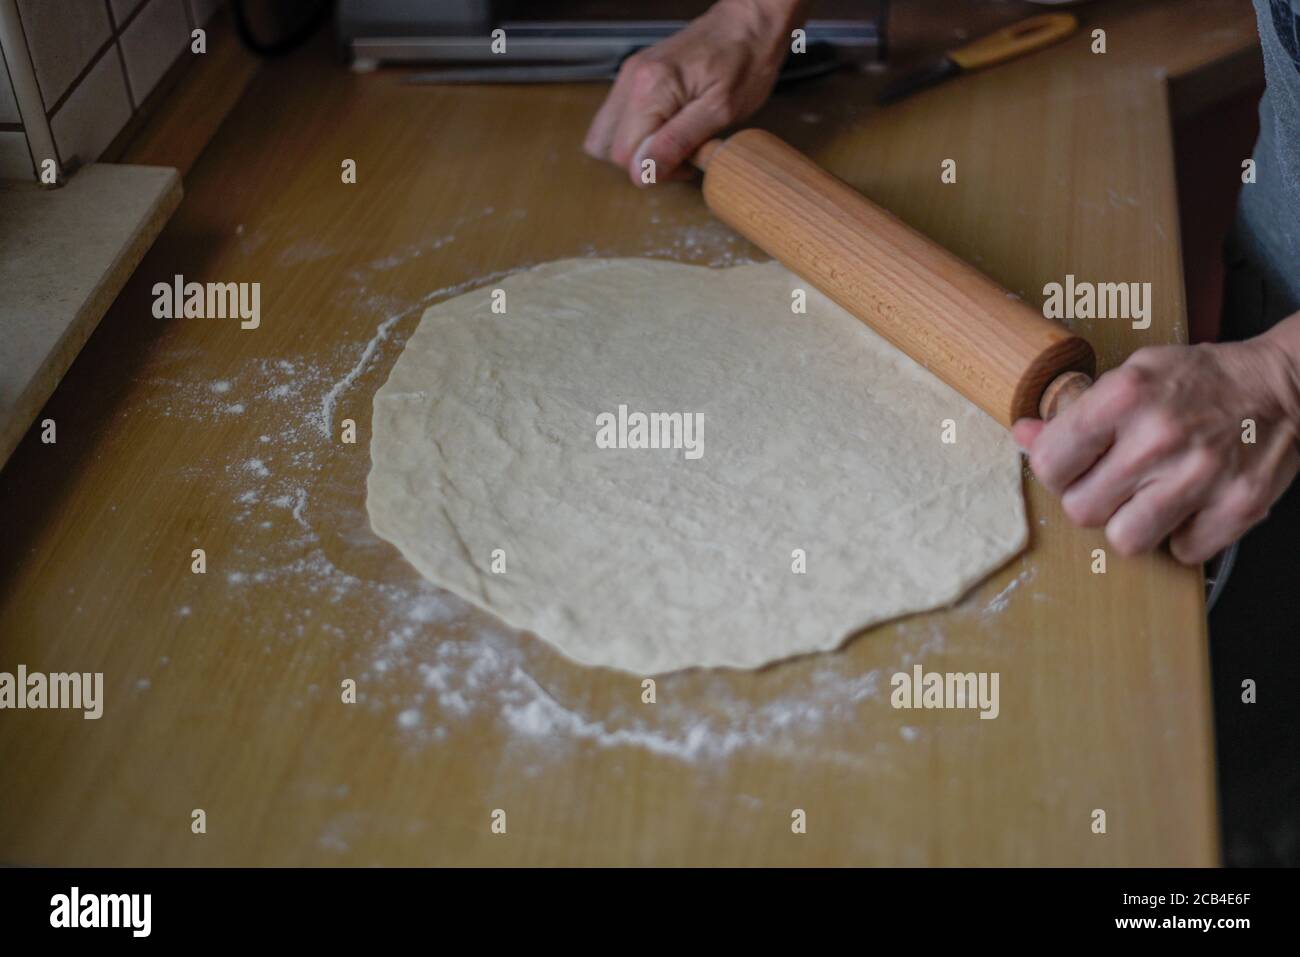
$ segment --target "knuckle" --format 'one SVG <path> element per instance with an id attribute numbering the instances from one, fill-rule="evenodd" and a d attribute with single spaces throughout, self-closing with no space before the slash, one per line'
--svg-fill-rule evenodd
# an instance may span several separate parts
<path id="1" fill-rule="evenodd" d="M 1134 534 L 1126 528 L 1120 529 L 1113 529 L 1108 527 L 1104 533 L 1107 540 L 1117 553 L 1124 557 L 1131 557 L 1141 552 L 1140 544 Z"/>
<path id="2" fill-rule="evenodd" d="M 1102 515 L 1101 510 L 1095 503 L 1088 501 L 1081 496 L 1071 494 L 1067 492 L 1062 498 L 1062 507 L 1067 517 L 1074 525 L 1082 527 L 1096 527 L 1102 525 L 1108 516 Z"/>
<path id="3" fill-rule="evenodd" d="M 623 60 L 618 70 L 617 79 L 620 80 L 630 81 L 632 77 L 642 64 L 646 61 L 645 53 L 635 53 Z"/>
<path id="4" fill-rule="evenodd" d="M 1070 521 L 1077 526 L 1085 526 L 1088 512 L 1083 503 L 1078 498 L 1067 495 L 1061 499 L 1062 509 Z"/>
<path id="5" fill-rule="evenodd" d="M 1200 445 L 1193 448 L 1187 455 L 1187 468 L 1199 479 L 1207 479 L 1219 470 L 1223 462 L 1223 454 L 1211 446 L 1205 445 Z"/>
<path id="6" fill-rule="evenodd" d="M 1148 372 L 1141 363 L 1143 359 L 1149 357 L 1149 348 L 1144 348 L 1135 353 L 1125 363 L 1112 370 L 1111 375 L 1120 383 L 1129 388 L 1141 388 L 1148 381 Z"/>
<path id="7" fill-rule="evenodd" d="M 707 107 L 710 118 L 715 122 L 724 126 L 736 119 L 739 113 L 739 103 L 735 94 L 728 90 L 719 88 L 713 91 L 702 99 L 702 103 Z"/>
<path id="8" fill-rule="evenodd" d="M 1187 565 L 1195 565 L 1204 562 L 1209 556 L 1205 551 L 1205 545 L 1199 546 L 1186 536 L 1176 535 L 1170 539 L 1170 552 L 1179 563 Z"/>
<path id="9" fill-rule="evenodd" d="M 1199 445 L 1189 450 L 1187 464 L 1189 476 L 1195 484 L 1200 485 L 1212 479 L 1221 470 L 1223 458 L 1222 454 L 1209 446 Z"/>
<path id="10" fill-rule="evenodd" d="M 660 91 L 672 81 L 673 71 L 669 66 L 661 61 L 649 59 L 644 59 L 634 65 L 630 76 L 633 96 L 645 97 Z"/>
<path id="11" fill-rule="evenodd" d="M 1157 526 L 1159 518 L 1155 507 L 1149 505 L 1135 511 L 1135 506 L 1130 505 L 1112 517 L 1105 527 L 1104 532 L 1106 538 L 1120 555 L 1130 557 L 1152 549 L 1159 543 L 1160 530 Z"/>
<path id="12" fill-rule="evenodd" d="M 1253 507 L 1259 510 L 1263 510 L 1270 504 L 1269 495 L 1269 478 L 1263 473 L 1247 472 L 1244 476 L 1243 489 L 1246 497 Z"/>
<path id="13" fill-rule="evenodd" d="M 1237 533 L 1243 532 L 1261 520 L 1267 513 L 1267 507 L 1257 503 L 1252 496 L 1240 496 L 1232 499 L 1223 508 L 1224 521 Z"/>
<path id="14" fill-rule="evenodd" d="M 1165 457 L 1185 446 L 1187 442 L 1187 433 L 1182 424 L 1174 414 L 1162 410 L 1151 413 L 1143 427 L 1142 431 L 1146 452 L 1145 456 L 1146 464 Z"/>
<path id="15" fill-rule="evenodd" d="M 1106 377 L 1109 381 L 1108 393 L 1109 397 L 1109 405 L 1114 412 L 1123 413 L 1133 409 L 1141 402 L 1145 384 L 1145 374 L 1135 366 L 1127 364 L 1109 372 Z"/>
<path id="16" fill-rule="evenodd" d="M 1247 529 L 1263 521 L 1268 515 L 1270 511 L 1269 504 L 1266 498 L 1260 495 L 1252 495 L 1242 502 L 1234 516 L 1237 520 L 1238 531 L 1243 532 Z"/>

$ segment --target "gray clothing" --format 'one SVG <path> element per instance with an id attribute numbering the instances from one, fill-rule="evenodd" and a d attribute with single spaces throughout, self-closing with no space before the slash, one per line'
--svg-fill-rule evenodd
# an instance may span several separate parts
<path id="1" fill-rule="evenodd" d="M 1262 332 L 1259 322 L 1269 325 L 1300 309 L 1300 0 L 1254 0 L 1264 58 L 1267 87 L 1259 106 L 1260 132 L 1254 151 L 1256 183 L 1242 185 L 1237 222 L 1230 248 L 1230 259 L 1245 259 L 1255 268 L 1263 285 L 1258 316 L 1238 315 L 1230 302 L 1227 317 L 1234 339 Z"/>
<path id="2" fill-rule="evenodd" d="M 1225 862 L 1231 865 L 1300 865 L 1300 694 L 1300 640 L 1296 640 L 1300 611 L 1300 481 L 1295 482 L 1274 506 L 1270 519 L 1252 529 L 1242 540 L 1235 568 L 1209 619 L 1214 691 L 1216 736 Z M 1227 245 L 1223 334 L 1226 339 L 1252 338 L 1300 309 L 1300 0 L 1255 0 L 1268 86 L 1259 108 L 1261 128 L 1254 152 L 1257 182 L 1242 186 L 1235 225 Z M 1259 683 L 1257 703 L 1242 702 L 1242 682 L 1248 678 Z"/>

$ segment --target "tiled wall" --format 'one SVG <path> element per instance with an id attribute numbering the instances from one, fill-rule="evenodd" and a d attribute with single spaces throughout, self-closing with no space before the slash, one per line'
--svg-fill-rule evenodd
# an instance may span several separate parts
<path id="1" fill-rule="evenodd" d="M 191 29 L 207 22 L 224 0 L 16 0 L 19 20 L 61 167 L 66 171 L 96 160 L 141 106 L 171 65 L 189 48 Z M 0 71 L 0 178 L 34 178 L 34 166 L 7 69 Z"/>
<path id="2" fill-rule="evenodd" d="M 33 174 L 25 135 L 22 130 L 21 120 L 2 50 L 0 50 L 0 178 L 30 178 Z"/>

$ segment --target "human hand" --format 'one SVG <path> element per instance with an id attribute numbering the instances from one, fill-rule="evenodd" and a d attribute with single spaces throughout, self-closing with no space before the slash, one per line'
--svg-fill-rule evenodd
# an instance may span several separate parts
<path id="1" fill-rule="evenodd" d="M 656 181 L 690 175 L 682 167 L 698 147 L 723 128 L 754 113 L 773 89 L 787 50 L 791 31 L 798 23 L 807 0 L 718 0 L 708 11 L 673 36 L 626 59 L 613 86 L 593 120 L 584 141 L 584 150 L 595 158 L 608 160 L 626 169 L 634 184 L 641 185 L 641 165 L 646 158 L 654 160 Z"/>
<path id="2" fill-rule="evenodd" d="M 1123 555 L 1155 549 L 1168 536 L 1173 557 L 1187 564 L 1204 562 L 1262 520 L 1300 469 L 1297 429 L 1300 425 L 1300 386 L 1294 365 L 1278 337 L 1267 335 L 1242 343 L 1145 348 L 1105 375 L 1050 423 L 1025 418 L 1015 423 L 1012 432 L 1042 484 L 1061 497 L 1063 510 L 1074 523 L 1087 527 L 1104 527 L 1107 541 Z M 1254 421 L 1253 443 L 1246 440 L 1250 433 L 1243 420 Z"/>

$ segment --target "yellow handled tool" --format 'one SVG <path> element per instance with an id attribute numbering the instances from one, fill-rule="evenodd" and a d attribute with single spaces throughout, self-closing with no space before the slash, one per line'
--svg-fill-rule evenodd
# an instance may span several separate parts
<path id="1" fill-rule="evenodd" d="M 949 52 L 935 64 L 901 79 L 886 89 L 878 98 L 878 103 L 884 105 L 958 75 L 996 65 L 1056 43 L 1073 33 L 1078 27 L 1077 18 L 1071 14 L 1059 13 L 1035 16 L 1015 23 Z"/>

